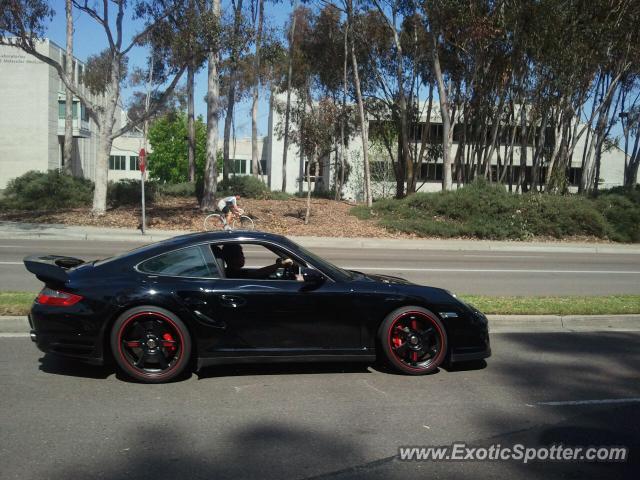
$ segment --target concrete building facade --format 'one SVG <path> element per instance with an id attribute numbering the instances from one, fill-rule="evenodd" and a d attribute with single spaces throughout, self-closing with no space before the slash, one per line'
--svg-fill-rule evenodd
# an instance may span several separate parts
<path id="1" fill-rule="evenodd" d="M 274 132 L 283 131 L 284 118 L 281 112 L 284 108 L 272 108 L 269 117 L 269 140 L 266 144 L 269 169 L 269 187 L 273 190 L 280 190 L 282 186 L 284 140 Z M 369 151 L 372 180 L 372 193 L 375 198 L 391 197 L 395 194 L 396 184 L 388 153 L 385 148 L 370 141 Z M 364 196 L 363 166 L 361 137 L 358 133 L 349 140 L 345 155 L 350 171 L 342 193 L 345 199 L 363 200 Z M 625 155 L 623 150 L 614 145 L 602 152 L 600 179 L 600 187 L 604 189 L 622 185 L 624 178 Z M 286 191 L 290 193 L 306 191 L 306 184 L 304 180 L 306 159 L 301 158 L 298 147 L 290 142 L 287 157 L 287 180 Z M 442 157 L 422 163 L 417 186 L 419 192 L 441 191 L 442 173 Z M 322 159 L 320 168 L 312 178 L 312 189 L 328 189 L 333 185 L 336 171 L 336 161 L 333 157 Z M 583 152 L 587 135 L 583 134 L 578 141 L 573 155 L 568 177 L 570 191 L 577 191 L 581 173 Z M 439 109 L 433 108 L 430 123 L 431 133 L 430 138 L 441 139 L 442 133 L 442 122 Z M 505 142 L 493 154 L 490 160 L 494 178 L 499 161 L 503 161 Z M 528 179 L 532 173 L 534 145 L 530 144 L 526 149 L 526 173 Z M 513 170 L 516 179 L 521 160 L 522 148 L 514 149 Z M 460 139 L 454 130 L 451 158 L 456 159 Z M 412 138 L 412 145 L 420 145 L 420 138 Z M 285 96 L 275 99 L 283 105 Z M 369 129 L 375 128 L 374 122 L 370 120 Z M 415 130 L 420 131 L 423 124 L 419 124 Z M 454 185 L 457 178 L 454 171 Z M 543 176 L 546 169 L 540 171 Z"/>

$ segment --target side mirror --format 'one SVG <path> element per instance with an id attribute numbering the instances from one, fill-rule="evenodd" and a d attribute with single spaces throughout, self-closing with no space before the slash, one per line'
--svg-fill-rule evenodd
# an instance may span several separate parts
<path id="1" fill-rule="evenodd" d="M 301 270 L 301 274 L 303 278 L 305 283 L 313 285 L 318 285 L 324 282 L 325 278 L 323 274 L 318 271 L 314 269 L 302 267 Z"/>

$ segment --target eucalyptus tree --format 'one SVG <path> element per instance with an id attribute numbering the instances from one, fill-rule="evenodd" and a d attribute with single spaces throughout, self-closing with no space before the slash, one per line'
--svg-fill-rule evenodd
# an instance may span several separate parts
<path id="1" fill-rule="evenodd" d="M 155 100 L 147 111 L 123 125 L 118 125 L 122 88 L 127 76 L 128 56 L 134 48 L 147 42 L 155 29 L 164 25 L 168 16 L 182 8 L 182 1 L 166 2 L 165 8 L 150 8 L 143 2 L 137 3 L 132 18 L 145 25 L 127 41 L 123 29 L 127 6 L 125 0 L 104 1 L 101 7 L 87 0 L 83 2 L 74 0 L 73 4 L 76 10 L 94 21 L 104 33 L 107 47 L 101 54 L 95 57 L 95 62 L 88 62 L 100 67 L 100 72 L 95 78 L 102 77 L 94 85 L 91 93 L 76 84 L 59 61 L 43 53 L 39 46 L 46 31 L 45 26 L 55 13 L 43 0 L 11 1 L 5 3 L 0 22 L 0 41 L 17 47 L 41 61 L 53 67 L 64 84 L 83 104 L 98 128 L 98 149 L 95 173 L 95 185 L 92 211 L 94 215 L 103 215 L 106 210 L 108 171 L 108 161 L 113 140 L 139 125 L 156 111 L 172 93 L 186 68 L 186 64 L 170 61 L 167 67 L 167 76 L 157 80 L 165 82 L 156 84 Z M 91 73 L 88 64 L 87 75 Z"/>
<path id="2" fill-rule="evenodd" d="M 258 177 L 260 174 L 258 148 L 258 130 L 257 123 L 259 95 L 261 80 L 261 51 L 263 39 L 264 19 L 264 0 L 252 0 L 252 14 L 255 31 L 254 50 L 254 72 L 255 76 L 252 94 L 251 125 L 252 125 L 251 131 L 252 171 L 254 176 Z"/>
<path id="3" fill-rule="evenodd" d="M 73 164 L 73 92 L 67 87 L 65 90 L 65 122 L 64 133 L 63 160 L 64 168 L 67 173 L 73 173 L 77 170 Z M 75 80 L 74 72 L 73 49 L 73 4 L 72 0 L 65 0 L 66 28 L 66 37 L 65 60 L 64 65 L 66 75 L 73 80 Z"/>
<path id="4" fill-rule="evenodd" d="M 220 115 L 219 73 L 220 51 L 219 38 L 218 34 L 221 29 L 221 17 L 220 0 L 211 0 L 209 15 L 209 30 L 212 34 L 207 43 L 207 60 L 208 64 L 207 79 L 207 94 L 206 98 L 207 108 L 207 128 L 206 157 L 203 186 L 203 194 L 200 206 L 202 210 L 215 210 L 215 196 L 217 189 L 217 160 L 218 126 Z"/>

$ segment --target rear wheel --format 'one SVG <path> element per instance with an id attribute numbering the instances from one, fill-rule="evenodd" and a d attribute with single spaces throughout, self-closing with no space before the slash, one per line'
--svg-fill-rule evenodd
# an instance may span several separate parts
<path id="1" fill-rule="evenodd" d="M 406 374 L 417 375 L 427 374 L 438 368 L 445 358 L 447 350 L 447 337 L 445 329 L 439 318 L 431 312 L 421 307 L 403 307 L 392 312 L 387 316 L 381 325 L 378 334 L 381 346 L 386 358 L 393 367 Z"/>
<path id="2" fill-rule="evenodd" d="M 204 224 L 204 230 L 207 231 L 219 230 L 223 229 L 225 225 L 225 221 L 222 215 L 213 213 L 205 217 Z"/>
<path id="3" fill-rule="evenodd" d="M 113 325 L 110 338 L 111 348 L 115 359 L 120 368 L 129 376 L 136 380 L 146 383 L 159 383 L 172 380 L 181 374 L 189 363 L 191 352 L 191 340 L 188 330 L 182 321 L 172 313 L 164 309 L 150 306 L 133 308 L 121 315 Z"/>

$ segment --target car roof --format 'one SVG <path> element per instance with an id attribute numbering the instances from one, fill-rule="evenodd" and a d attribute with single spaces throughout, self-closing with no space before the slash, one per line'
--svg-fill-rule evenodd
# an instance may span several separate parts
<path id="1" fill-rule="evenodd" d="M 258 231 L 231 230 L 229 231 L 200 232 L 185 234 L 149 244 L 107 259 L 96 262 L 96 266 L 124 264 L 135 264 L 146 258 L 191 245 L 207 242 L 234 241 L 234 240 L 247 242 L 256 241 L 267 241 L 295 248 L 295 244 L 285 237 L 280 235 Z"/>
<path id="2" fill-rule="evenodd" d="M 210 242 L 233 240 L 244 241 L 259 240 L 290 244 L 290 240 L 281 235 L 258 231 L 232 230 L 227 231 L 199 232 L 182 235 L 158 242 L 154 245 L 160 245 L 174 248 L 202 242 Z"/>

